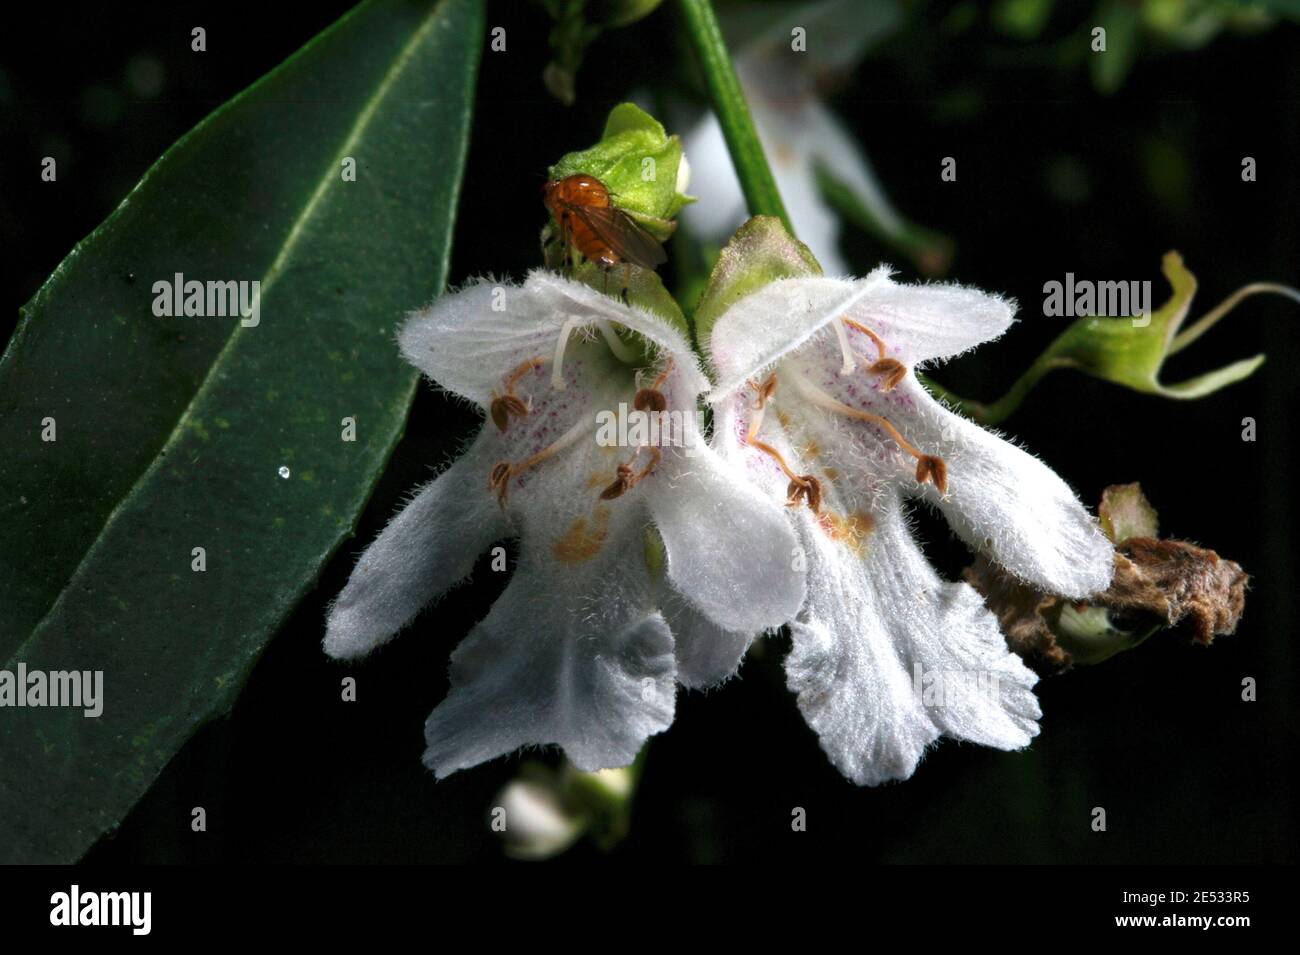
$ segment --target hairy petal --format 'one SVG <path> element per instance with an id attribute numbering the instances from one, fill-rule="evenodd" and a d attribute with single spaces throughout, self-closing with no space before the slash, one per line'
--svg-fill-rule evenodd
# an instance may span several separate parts
<path id="1" fill-rule="evenodd" d="M 903 285 L 890 280 L 888 267 L 882 266 L 863 279 L 850 280 L 811 276 L 776 280 L 738 301 L 714 324 L 709 353 L 719 378 L 708 399 L 715 402 L 743 386 L 747 380 L 761 377 L 767 368 L 809 343 L 821 352 L 834 342 L 829 323 L 838 318 L 849 318 L 871 329 L 884 340 L 889 355 L 908 366 L 951 357 L 1001 335 L 1012 323 L 1014 304 L 979 290 L 954 284 Z"/>
<path id="2" fill-rule="evenodd" d="M 362 656 L 388 640 L 415 617 L 422 607 L 470 573 L 478 554 L 507 531 L 506 521 L 490 496 L 479 492 L 481 473 L 487 466 L 481 438 L 471 450 L 418 492 L 362 554 L 347 583 L 329 609 L 324 648 L 328 655 L 345 660 Z"/>
<path id="3" fill-rule="evenodd" d="M 671 633 L 656 607 L 637 532 L 630 527 L 636 516 L 630 511 L 609 529 L 611 545 L 584 561 L 558 560 L 555 549 L 535 546 L 536 537 L 526 537 L 519 565 L 505 593 L 451 656 L 451 690 L 427 720 L 425 762 L 440 778 L 528 745 L 559 745 L 578 768 L 587 771 L 629 764 L 648 737 L 669 727 L 674 711 L 675 666 Z"/>
<path id="4" fill-rule="evenodd" d="M 722 683 L 737 673 L 747 651 L 758 635 L 753 631 L 725 630 L 708 619 L 672 588 L 666 586 L 661 589 L 660 604 L 673 634 L 678 683 L 690 689 L 705 689 Z"/>
<path id="5" fill-rule="evenodd" d="M 929 483 L 919 489 L 920 495 L 940 508 L 953 530 L 975 551 L 985 553 L 1014 576 L 1065 597 L 1081 598 L 1107 589 L 1114 573 L 1113 549 L 1097 523 L 1063 480 L 1044 463 L 996 434 L 948 411 L 915 383 L 906 384 L 916 401 L 914 416 L 906 422 L 912 439 L 926 451 L 944 457 L 948 472 L 948 489 L 943 496 Z"/>
<path id="6" fill-rule="evenodd" d="M 707 447 L 699 443 L 687 454 L 679 450 L 669 456 L 663 473 L 656 475 L 655 494 L 647 496 L 650 511 L 668 552 L 666 570 L 669 581 L 715 624 L 728 631 L 755 631 L 778 627 L 792 618 L 803 603 L 805 589 L 803 574 L 791 565 L 797 542 L 781 507 L 745 480 L 742 474 Z"/>
<path id="7" fill-rule="evenodd" d="M 458 291 L 446 293 L 426 309 L 412 314 L 398 336 L 404 358 L 444 388 L 487 408 L 503 379 L 524 362 L 540 356 L 550 359 L 565 328 L 576 339 L 591 337 L 598 322 L 617 324 L 635 331 L 675 358 L 685 387 L 697 394 L 708 387 L 685 337 L 665 319 L 645 309 L 627 305 L 584 284 L 542 269 L 533 271 L 522 286 L 480 278 Z"/>
<path id="8" fill-rule="evenodd" d="M 994 617 L 969 585 L 942 582 L 929 566 L 910 535 L 897 494 L 883 497 L 874 510 L 874 530 L 854 548 L 830 538 L 810 515 L 800 516 L 808 552 L 810 591 L 807 605 L 792 628 L 793 648 L 786 662 L 788 682 L 810 726 L 817 732 L 824 751 L 846 776 L 862 786 L 910 777 L 927 746 L 942 734 L 1006 749 L 1024 747 L 1037 731 L 1038 706 L 1031 690 L 1037 677 L 1007 650 Z"/>

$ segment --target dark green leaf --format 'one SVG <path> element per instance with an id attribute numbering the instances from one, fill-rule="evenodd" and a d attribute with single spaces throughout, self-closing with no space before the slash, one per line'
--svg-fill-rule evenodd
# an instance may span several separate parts
<path id="1" fill-rule="evenodd" d="M 103 716 L 88 719 L 76 708 L 0 709 L 0 861 L 72 861 L 116 824 L 198 726 L 227 710 L 268 639 L 350 530 L 403 427 L 417 375 L 400 361 L 393 337 L 403 312 L 427 304 L 444 284 L 483 28 L 481 0 L 366 3 L 186 135 L 154 166 L 111 217 L 69 255 L 24 310 L 0 367 L 0 659 L 7 670 L 103 670 Z M 237 317 L 155 317 L 153 284 L 177 273 L 194 280 L 261 281 L 260 324 L 245 328 Z M 44 418 L 55 418 L 57 441 L 42 441 Z M 342 441 L 344 417 L 355 419 L 356 441 Z M 205 548 L 206 571 L 191 569 L 196 547 Z M 356 159 L 355 182 L 341 175 L 347 157 Z"/>

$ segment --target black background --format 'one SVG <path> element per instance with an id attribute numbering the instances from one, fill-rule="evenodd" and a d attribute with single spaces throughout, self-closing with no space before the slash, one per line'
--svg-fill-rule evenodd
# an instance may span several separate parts
<path id="1" fill-rule="evenodd" d="M 1295 605 L 1291 463 L 1298 307 L 1279 300 L 1253 300 L 1173 363 L 1171 381 L 1265 350 L 1270 361 L 1250 380 L 1197 403 L 1172 403 L 1064 372 L 1048 378 L 1004 427 L 1059 471 L 1091 505 L 1105 484 L 1139 480 L 1160 512 L 1164 533 L 1196 540 L 1241 563 L 1254 577 L 1241 631 L 1206 650 L 1170 633 L 1108 663 L 1044 681 L 1042 733 L 1027 753 L 1007 754 L 945 741 L 907 783 L 859 791 L 825 760 L 782 683 L 782 640 L 770 638 L 722 690 L 681 696 L 672 730 L 652 741 L 631 835 L 613 858 L 701 861 L 843 858 L 889 862 L 1295 862 Z M 1041 315 L 1042 284 L 1070 272 L 1093 279 L 1149 279 L 1161 301 L 1160 255 L 1177 247 L 1201 283 L 1194 316 L 1250 280 L 1300 281 L 1295 224 L 1300 216 L 1297 27 L 1285 23 L 1258 37 L 1222 36 L 1202 51 L 1143 56 L 1118 96 L 1096 95 L 1084 70 L 997 33 L 983 20 L 955 39 L 939 28 L 952 4 L 931 4 L 872 54 L 831 102 L 859 136 L 899 209 L 957 241 L 952 278 L 1018 298 L 1022 321 L 1005 339 L 945 368 L 936 377 L 961 394 L 991 400 L 1063 326 Z M 320 652 L 324 606 L 343 584 L 355 558 L 404 498 L 476 425 L 472 415 L 422 385 L 405 435 L 359 526 L 255 670 L 233 714 L 197 734 L 119 829 L 89 854 L 91 863 L 211 861 L 452 862 L 502 858 L 485 821 L 495 793 L 517 771 L 519 759 L 500 760 L 437 783 L 420 765 L 423 719 L 446 691 L 446 655 L 504 585 L 486 566 L 364 665 L 334 665 Z M 207 113 L 274 66 L 345 11 L 346 2 L 304 4 L 66 5 L 41 7 L 6 22 L 0 73 L 0 204 L 6 285 L 13 306 L 25 302 L 69 250 L 101 221 L 159 154 Z M 597 139 L 605 112 L 639 86 L 681 87 L 680 43 L 671 9 L 599 42 L 581 71 L 575 107 L 559 106 L 540 85 L 548 21 L 534 4 L 490 2 L 487 24 L 507 27 L 508 53 L 485 52 L 451 273 L 453 285 L 484 271 L 518 276 L 537 262 L 538 189 L 548 163 Z M 950 576 L 966 558 L 939 521 L 919 515 L 931 556 Z M 131 92 L 126 69 L 137 56 L 160 63 L 165 82 L 152 99 Z M 859 272 L 886 258 L 914 278 L 903 259 L 855 235 L 845 249 Z M 1082 24 L 1084 5 L 1063 5 L 1047 34 L 1062 41 Z M 1065 200 L 1050 185 L 1061 168 L 1077 169 L 1084 193 Z M 58 186 L 39 182 L 40 157 L 59 151 Z M 357 676 L 359 702 L 340 702 L 340 678 Z M 958 181 L 939 182 L 940 157 L 957 157 Z M 208 832 L 190 832 L 190 808 L 207 808 Z M 191 53 L 189 30 L 207 28 L 208 52 Z M 1242 678 L 1258 680 L 1259 702 L 1241 702 Z M 1239 163 L 1256 157 L 1259 181 L 1242 183 Z M 808 810 L 808 832 L 790 831 L 794 806 Z M 1107 809 L 1108 832 L 1091 832 L 1091 809 Z M 1240 440 L 1245 416 L 1258 420 L 1258 442 Z M 584 845 L 566 859 L 602 858 Z M 1152 174 L 1152 155 L 1176 160 Z"/>

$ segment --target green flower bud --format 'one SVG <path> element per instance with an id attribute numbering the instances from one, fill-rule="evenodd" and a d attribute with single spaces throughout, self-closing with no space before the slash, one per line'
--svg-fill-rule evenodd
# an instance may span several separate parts
<path id="1" fill-rule="evenodd" d="M 688 167 L 679 137 L 667 135 L 662 125 L 650 115 L 632 103 L 622 103 L 610 112 L 601 140 L 590 148 L 567 154 L 547 171 L 552 180 L 582 173 L 599 179 L 611 193 L 613 204 L 628 214 L 660 241 L 665 241 L 673 232 L 675 215 L 694 198 L 684 194 L 688 178 Z"/>
<path id="2" fill-rule="evenodd" d="M 710 333 L 716 320 L 736 302 L 771 282 L 786 278 L 822 274 L 821 267 L 808 248 L 789 234 L 779 218 L 771 216 L 755 216 L 742 225 L 721 252 L 694 315 L 699 345 L 707 350 Z"/>
<path id="3" fill-rule="evenodd" d="M 676 327 L 689 341 L 690 337 L 689 325 L 679 306 L 656 272 L 628 264 L 620 265 L 607 270 L 591 262 L 583 262 L 569 271 L 568 276 L 575 281 L 581 282 L 608 295 L 620 297 L 627 304 L 649 311 Z"/>

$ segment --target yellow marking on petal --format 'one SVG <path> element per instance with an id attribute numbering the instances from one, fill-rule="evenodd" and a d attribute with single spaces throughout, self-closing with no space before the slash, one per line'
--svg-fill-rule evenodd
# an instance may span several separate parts
<path id="1" fill-rule="evenodd" d="M 875 520 L 869 513 L 859 510 L 845 518 L 828 511 L 819 515 L 818 522 L 824 531 L 834 540 L 843 542 L 856 553 L 861 554 L 865 551 L 867 539 L 875 527 Z"/>
<path id="2" fill-rule="evenodd" d="M 553 553 L 558 561 L 568 564 L 576 564 L 590 559 L 599 553 L 607 538 L 610 510 L 606 507 L 597 507 L 594 514 L 595 518 L 590 527 L 586 516 L 577 518 L 563 537 L 553 545 Z"/>
<path id="3" fill-rule="evenodd" d="M 825 477 L 830 481 L 834 481 L 838 479 L 839 475 L 838 469 L 829 467 L 823 470 Z"/>

